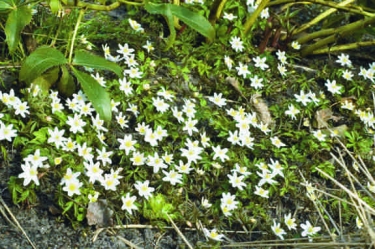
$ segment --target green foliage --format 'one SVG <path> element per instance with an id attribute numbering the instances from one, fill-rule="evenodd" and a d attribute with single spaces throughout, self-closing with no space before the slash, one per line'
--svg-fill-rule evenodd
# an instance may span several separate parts
<path id="1" fill-rule="evenodd" d="M 111 105 L 109 96 L 105 89 L 93 78 L 89 74 L 79 71 L 73 67 L 72 70 L 77 79 L 80 83 L 85 93 L 89 99 L 92 103 L 95 109 L 99 114 L 101 118 L 106 121 L 111 121 L 112 117 Z"/>
<path id="2" fill-rule="evenodd" d="M 206 37 L 211 41 L 213 41 L 215 37 L 215 31 L 211 24 L 209 23 L 207 19 L 200 15 L 181 6 L 176 5 L 172 4 L 159 4 L 146 2 L 145 8 L 149 13 L 163 15 L 167 22 L 170 31 L 170 35 L 169 40 L 165 49 L 166 50 L 172 47 L 176 37 L 176 33 L 174 25 L 174 16 L 184 21 L 187 25 Z"/>
<path id="3" fill-rule="evenodd" d="M 121 77 L 122 73 L 122 68 L 118 65 L 103 58 L 89 53 L 87 51 L 79 50 L 80 51 L 76 51 L 73 59 L 72 64 L 76 66 L 83 66 L 94 69 L 105 70 L 109 70 L 113 72 L 119 77 Z"/>
<path id="4" fill-rule="evenodd" d="M 63 93 L 71 93 L 74 88 L 74 83 L 70 75 L 65 66 L 70 66 L 70 68 L 90 100 L 102 119 L 106 121 L 111 121 L 111 108 L 110 99 L 106 91 L 93 77 L 86 73 L 78 71 L 74 66 L 85 66 L 93 68 L 114 71 L 119 77 L 121 74 L 121 68 L 116 64 L 99 57 L 83 51 L 77 51 L 73 60 L 72 65 L 68 65 L 68 61 L 62 53 L 54 48 L 46 47 L 40 47 L 27 57 L 22 65 L 19 76 L 21 81 L 26 81 L 28 84 L 35 83 L 40 86 L 42 90 L 47 93 L 51 86 L 56 83 L 58 84 L 58 89 Z M 55 69 L 49 72 L 54 78 L 46 78 L 45 72 L 51 69 Z M 34 80 L 41 76 L 44 76 L 35 82 Z M 62 66 L 61 69 L 56 66 Z"/>
<path id="5" fill-rule="evenodd" d="M 22 2 L 10 2 L 11 1 L 4 3 L 4 5 L 0 7 L 0 11 L 2 9 L 7 10 L 12 9 L 7 13 L 8 15 L 5 25 L 5 30 L 6 40 L 10 54 L 14 53 L 19 45 L 21 32 L 27 24 L 28 25 L 31 21 L 32 17 L 31 10 L 28 6 L 19 4 Z"/>
<path id="6" fill-rule="evenodd" d="M 156 220 L 160 219 L 169 222 L 171 217 L 172 221 L 178 218 L 178 214 L 176 212 L 175 207 L 172 203 L 168 203 L 165 196 L 161 194 L 158 194 L 158 195 L 150 197 L 149 201 L 148 201 L 147 205 L 144 205 L 143 212 L 143 214 L 147 219 L 152 220 Z"/>
<path id="7" fill-rule="evenodd" d="M 127 7 L 127 18 L 142 21 L 144 33 L 131 30 L 128 19 L 115 21 L 102 13 L 86 13 L 100 18 L 85 19 L 76 25 L 77 9 L 107 7 L 104 0 L 98 5 L 81 2 L 68 16 L 56 18 L 49 10 L 38 16 L 38 22 L 45 24 L 34 31 L 40 46 L 23 61 L 18 80 L 27 82 L 27 88 L 14 93 L 29 104 L 29 113 L 21 117 L 15 104 L 9 104 L 5 90 L 0 97 L 0 127 L 12 124 L 18 135 L 11 140 L 0 137 L 3 160 L 9 159 L 9 148 L 16 148 L 24 160 L 38 149 L 42 157 L 48 157 L 38 169 L 39 186 L 33 183 L 23 186 L 21 177 L 13 176 L 9 181 L 9 189 L 14 203 L 31 204 L 36 202 L 36 193 L 52 191 L 64 215 L 76 226 L 84 220 L 88 203 L 94 201 L 93 194 L 109 202 L 109 208 L 115 212 L 117 223 L 143 222 L 164 226 L 172 220 L 180 226 L 191 226 L 235 230 L 262 231 L 259 239 L 275 239 L 271 226 L 275 219 L 287 233 L 287 239 L 300 237 L 300 225 L 297 230 L 287 230 L 282 221 L 286 214 L 293 213 L 298 224 L 309 220 L 324 228 L 321 222 L 331 219 L 326 211 L 319 219 L 311 204 L 312 196 L 301 184 L 310 184 L 329 190 L 325 184 L 331 176 L 348 185 L 344 171 L 340 171 L 333 157 L 341 140 L 349 151 L 368 162 L 371 173 L 373 142 L 372 81 L 356 74 L 351 81 L 342 79 L 345 69 L 357 74 L 356 67 L 340 67 L 333 62 L 322 65 L 321 61 L 301 67 L 297 52 L 287 48 L 303 9 L 294 5 L 279 9 L 270 8 L 270 18 L 256 18 L 250 38 L 244 35 L 243 22 L 251 17 L 244 1 L 227 0 L 206 2 L 204 6 L 149 3 Z M 343 220 L 350 221 L 357 210 L 350 205 L 327 197 L 319 199 L 319 211 L 328 210 L 336 215 L 343 207 Z M 112 177 L 117 186 L 115 190 L 108 187 L 103 179 L 91 181 L 88 176 L 91 163 L 99 163 L 102 177 Z M 80 185 L 78 192 L 70 193 L 60 181 L 69 178 L 68 169 Z M 158 15 L 164 15 L 170 32 L 166 53 L 160 34 L 163 23 Z M 120 60 L 124 55 L 119 52 L 116 58 L 114 50 L 124 43 L 134 50 L 134 57 Z M 106 82 L 106 88 L 102 87 L 84 68 L 109 71 L 101 75 Z M 104 129 L 94 121 L 95 116 L 91 111 L 83 112 L 90 107 L 83 97 L 88 99 L 102 119 L 109 121 Z M 147 180 L 154 190 L 147 199 L 135 185 Z M 325 84 L 326 79 L 335 80 L 342 88 L 340 93 L 331 94 Z M 12 11 L 13 1 L 7 0 L 0 3 L 0 11 L 4 16 Z M 229 195 L 238 203 L 234 209 L 228 211 L 223 199 Z M 141 76 L 131 77 L 123 71 L 133 67 L 141 72 Z M 59 10 L 61 1 L 50 0 L 49 4 L 53 13 Z M 231 44 L 235 36 L 240 38 L 243 48 L 238 51 Z M 277 58 L 280 47 L 286 49 L 286 63 Z M 267 67 L 263 69 L 255 65 L 258 57 L 264 59 Z M 173 172 L 178 176 L 178 182 L 168 182 L 168 173 Z M 55 129 L 63 133 L 62 143 L 54 141 L 59 135 L 52 135 Z M 233 21 L 221 17 L 222 12 L 237 15 Z M 343 201 L 350 200 L 344 191 L 336 191 Z M 244 76 L 239 73 L 240 62 L 249 72 Z M 262 87 L 254 87 L 254 76 L 262 80 Z M 266 53 L 260 54 L 256 43 L 264 44 Z M 77 81 L 86 96 L 79 95 L 75 88 Z M 179 28 L 176 22 L 178 18 L 190 28 Z M 346 100 L 350 100 L 354 108 L 342 108 Z M 285 75 L 280 75 L 278 68 L 282 63 L 286 70 Z M 97 55 L 106 44 L 105 59 Z M 164 165 L 160 168 L 152 167 L 153 159 Z M 122 202 L 125 195 L 132 197 L 125 207 Z M 134 158 L 136 152 L 142 154 L 139 165 Z M 275 35 L 274 30 L 286 32 L 286 41 L 281 33 Z M 323 119 L 319 116 L 322 110 L 329 110 Z M 81 121 L 83 132 L 74 129 Z M 216 95 L 221 93 L 226 103 L 220 103 L 220 98 Z M 340 153 L 346 161 L 350 159 L 347 153 Z M 68 124 L 75 116 L 79 117 L 73 125 Z M 86 52 L 88 43 L 95 51 Z M 192 147 L 186 156 L 182 154 L 188 147 Z M 373 205 L 371 197 L 362 199 Z M 193 160 L 196 149 L 200 157 Z M 203 16 L 210 16 L 211 25 Z M 79 108 L 74 108 L 75 101 L 80 103 Z M 140 11 L 144 7 L 151 15 Z M 199 34 L 209 39 L 203 42 Z M 291 105 L 297 112 L 291 114 Z M 353 172 L 362 178 L 363 173 Z M 261 41 L 268 34 L 270 39 Z M 271 40 L 278 44 L 271 47 Z M 129 65 L 132 58 L 136 63 Z"/>
<path id="8" fill-rule="evenodd" d="M 36 78 L 40 76 L 50 68 L 58 66 L 69 63 L 68 62 L 64 55 L 59 50 L 45 46 L 42 46 L 29 55 L 23 63 L 21 68 L 19 77 L 20 81 L 25 81 L 30 85 Z"/>

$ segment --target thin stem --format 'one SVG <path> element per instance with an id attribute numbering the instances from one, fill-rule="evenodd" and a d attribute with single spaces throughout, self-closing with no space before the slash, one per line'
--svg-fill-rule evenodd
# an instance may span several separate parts
<path id="1" fill-rule="evenodd" d="M 79 14 L 75 28 L 73 34 L 71 41 L 69 55 L 68 59 L 68 63 L 71 64 L 72 60 L 74 45 L 76 37 L 79 27 L 81 21 L 85 11 L 85 9 L 81 9 Z"/>
<path id="2" fill-rule="evenodd" d="M 305 30 L 318 23 L 322 20 L 326 18 L 328 16 L 337 11 L 337 8 L 331 8 L 319 15 L 309 22 L 302 25 L 298 28 L 293 31 L 292 35 L 295 35 Z M 338 6 L 345 6 L 355 1 L 356 0 L 346 0 L 346 1 L 339 3 Z"/>
<path id="3" fill-rule="evenodd" d="M 270 3 L 269 6 L 279 5 L 289 3 L 314 3 L 322 5 L 352 13 L 361 15 L 366 16 L 374 16 L 375 14 L 370 12 L 364 11 L 361 9 L 357 9 L 352 6 L 344 7 L 346 6 L 340 6 L 340 4 L 331 1 L 321 0 L 302 0 L 304 1 L 296 0 L 277 0 Z"/>
<path id="4" fill-rule="evenodd" d="M 255 22 L 258 16 L 260 15 L 262 11 L 267 5 L 270 1 L 271 0 L 262 0 L 258 7 L 247 20 L 244 25 L 244 34 L 246 35 L 248 33 Z"/>

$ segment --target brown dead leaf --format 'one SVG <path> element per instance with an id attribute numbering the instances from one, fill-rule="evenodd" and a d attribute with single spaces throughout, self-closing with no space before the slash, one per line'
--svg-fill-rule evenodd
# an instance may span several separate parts
<path id="1" fill-rule="evenodd" d="M 251 103 L 257 113 L 258 116 L 261 122 L 266 125 L 271 125 L 273 122 L 271 115 L 271 114 L 265 101 L 262 99 L 260 94 L 254 94 L 251 99 Z"/>

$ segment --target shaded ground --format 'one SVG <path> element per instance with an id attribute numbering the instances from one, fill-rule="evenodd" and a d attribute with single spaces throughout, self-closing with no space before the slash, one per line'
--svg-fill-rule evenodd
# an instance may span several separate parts
<path id="1" fill-rule="evenodd" d="M 92 241 L 96 231 L 95 226 L 88 227 L 85 219 L 83 226 L 76 229 L 73 229 L 70 223 L 59 216 L 51 213 L 57 210 L 47 196 L 42 197 L 38 195 L 39 201 L 39 205 L 32 207 L 18 207 L 12 203 L 11 197 L 7 187 L 7 182 L 10 176 L 18 174 L 21 169 L 17 163 L 17 157 L 13 154 L 9 153 L 11 158 L 11 163 L 7 164 L 1 158 L 0 169 L 0 185 L 1 197 L 4 203 L 0 202 L 0 249 L 26 249 L 33 248 L 23 233 L 18 227 L 12 216 L 15 218 L 35 246 L 35 248 L 51 249 L 90 248 L 99 248 L 103 249 L 108 248 L 114 249 L 119 248 L 129 248 L 123 240 L 127 240 L 139 247 L 147 249 L 158 248 L 168 249 L 179 248 L 185 244 L 173 229 L 166 229 L 166 231 L 162 231 L 158 229 L 143 228 L 139 229 L 116 229 L 111 231 L 117 234 L 111 234 L 105 231 L 100 232 L 95 241 Z M 206 239 L 202 236 L 198 237 L 198 233 L 183 231 L 184 235 L 189 239 L 190 243 L 194 245 L 199 239 L 203 241 Z"/>

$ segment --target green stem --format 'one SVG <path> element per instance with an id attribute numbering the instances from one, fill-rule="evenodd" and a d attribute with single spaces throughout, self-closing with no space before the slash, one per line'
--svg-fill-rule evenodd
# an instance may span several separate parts
<path id="1" fill-rule="evenodd" d="M 225 4 L 228 1 L 226 0 L 215 0 L 212 4 L 210 10 L 209 18 L 208 18 L 210 22 L 213 26 L 220 17 L 224 8 Z"/>
<path id="2" fill-rule="evenodd" d="M 74 7 L 84 8 L 93 10 L 104 11 L 108 11 L 113 10 L 117 8 L 121 5 L 121 3 L 128 5 L 132 5 L 139 6 L 144 5 L 144 2 L 134 2 L 123 0 L 117 0 L 117 1 L 109 5 L 105 5 L 93 4 L 85 2 L 79 1 L 77 5 Z M 61 0 L 61 2 L 65 5 L 69 6 L 67 0 Z"/>
<path id="3" fill-rule="evenodd" d="M 347 6 L 342 6 L 338 3 L 333 2 L 324 0 L 277 0 L 270 3 L 269 6 L 279 5 L 289 3 L 303 4 L 310 3 L 314 3 L 322 5 L 352 13 L 361 15 L 366 16 L 374 16 L 375 14 L 370 12 L 364 11 L 360 8 L 355 8 L 354 6 L 350 6 L 346 7 Z"/>
<path id="4" fill-rule="evenodd" d="M 341 45 L 331 47 L 327 47 L 313 51 L 312 54 L 316 55 L 317 54 L 324 54 L 332 52 L 338 52 L 348 50 L 357 49 L 361 47 L 375 46 L 375 41 L 365 41 L 363 42 L 359 42 Z"/>
<path id="5" fill-rule="evenodd" d="M 271 0 L 262 0 L 258 7 L 247 20 L 244 25 L 244 34 L 246 35 L 248 33 L 255 22 L 257 18 L 261 13 L 262 11 L 267 5 L 270 1 Z"/>
<path id="6" fill-rule="evenodd" d="M 306 43 L 311 40 L 321 37 L 329 35 L 333 35 L 331 34 L 335 33 L 336 29 L 332 28 L 328 28 L 330 29 L 325 29 L 314 32 L 313 33 L 304 35 L 297 39 L 298 43 L 302 44 Z"/>
<path id="7" fill-rule="evenodd" d="M 322 20 L 336 11 L 337 11 L 337 8 L 331 8 L 319 15 L 309 22 L 302 25 L 298 28 L 293 31 L 293 35 L 295 35 L 305 30 L 318 23 Z M 340 6 L 344 6 L 355 1 L 356 0 L 347 0 L 338 4 Z"/>
<path id="8" fill-rule="evenodd" d="M 85 11 L 85 9 L 81 9 L 79 13 L 79 14 L 75 28 L 73 34 L 71 41 L 69 55 L 68 59 L 68 63 L 71 64 L 72 60 L 74 45 L 76 37 L 79 27 L 81 21 Z"/>
<path id="9" fill-rule="evenodd" d="M 368 25 L 374 23 L 375 21 L 375 16 L 362 20 L 360 20 L 356 22 L 348 24 L 339 28 L 335 30 L 334 34 L 330 35 L 330 36 L 318 41 L 312 45 L 308 46 L 301 51 L 301 55 L 304 56 L 311 54 L 316 50 L 320 49 L 324 46 L 334 42 L 339 38 L 341 38 L 349 35 L 353 33 L 358 30 L 362 29 Z"/>

